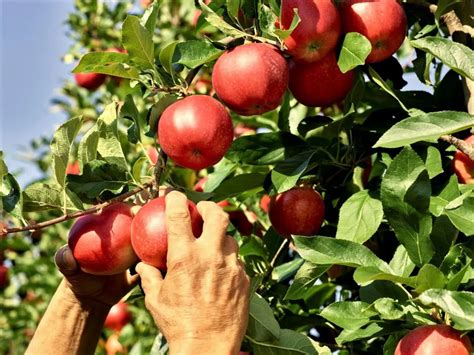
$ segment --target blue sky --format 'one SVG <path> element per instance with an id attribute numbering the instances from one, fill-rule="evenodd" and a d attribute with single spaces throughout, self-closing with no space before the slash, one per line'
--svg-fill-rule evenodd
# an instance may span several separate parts
<path id="1" fill-rule="evenodd" d="M 0 0 L 0 143 L 0 150 L 4 151 L 7 164 L 11 171 L 21 171 L 18 180 L 22 186 L 40 176 L 39 171 L 30 163 L 21 159 L 20 152 L 25 150 L 21 147 L 28 147 L 31 140 L 42 135 L 51 136 L 55 127 L 66 118 L 62 113 L 52 113 L 50 101 L 53 97 L 58 95 L 57 89 L 61 87 L 64 80 L 73 78 L 70 73 L 72 66 L 61 63 L 61 58 L 71 44 L 65 35 L 66 27 L 64 23 L 68 13 L 73 10 L 73 0 Z M 418 89 L 422 86 L 412 76 L 406 79 L 410 82 L 406 89 Z"/>
<path id="2" fill-rule="evenodd" d="M 40 174 L 32 167 L 30 163 L 19 160 L 19 152 L 21 147 L 28 147 L 31 140 L 42 135 L 51 135 L 57 125 L 64 120 L 64 114 L 51 112 L 50 100 L 57 94 L 57 89 L 61 87 L 62 81 L 71 77 L 70 71 L 72 67 L 61 63 L 61 57 L 67 50 L 70 43 L 64 33 L 66 28 L 64 22 L 68 14 L 73 8 L 73 0 L 0 0 L 0 86 L 0 149 L 4 151 L 7 163 L 11 171 L 20 169 L 24 170 L 19 179 L 22 186 Z"/>

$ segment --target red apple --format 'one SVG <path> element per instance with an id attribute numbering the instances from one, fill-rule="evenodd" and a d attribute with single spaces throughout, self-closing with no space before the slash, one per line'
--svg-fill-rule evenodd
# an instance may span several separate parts
<path id="1" fill-rule="evenodd" d="M 76 260 L 83 271 L 91 274 L 102 275 L 110 275 L 120 273 L 130 268 L 137 259 L 131 244 L 131 239 L 130 226 L 132 222 L 132 214 L 130 210 L 130 206 L 124 203 L 116 203 L 105 208 L 98 213 L 86 215 L 78 218 L 70 230 L 68 244 Z"/>
<path id="2" fill-rule="evenodd" d="M 166 108 L 159 121 L 158 128 L 158 137 L 161 147 L 174 162 L 183 167 L 198 170 L 209 167 L 217 163 L 226 153 L 233 141 L 233 125 L 229 114 L 221 103 L 210 96 L 194 95 L 178 101 Z"/>
<path id="3" fill-rule="evenodd" d="M 468 355 L 472 349 L 471 342 L 467 336 L 461 337 L 461 333 L 446 325 L 425 325 L 417 328 L 411 331 L 400 340 L 395 351 L 395 355 L 426 355 L 431 354 Z"/>
<path id="4" fill-rule="evenodd" d="M 229 219 L 232 224 L 240 234 L 246 236 L 250 236 L 254 230 L 254 226 L 258 219 L 256 215 L 251 211 L 244 212 L 242 209 L 238 209 L 226 200 L 224 200 L 217 203 L 220 207 L 224 208 L 228 208 L 227 212 L 229 216 Z M 258 224 L 254 234 L 261 236 L 262 230 Z"/>
<path id="5" fill-rule="evenodd" d="M 269 195 L 265 194 L 265 195 L 261 197 L 260 202 L 260 207 L 264 212 L 268 213 L 269 211 L 269 207 L 271 199 Z"/>
<path id="6" fill-rule="evenodd" d="M 207 177 L 204 177 L 200 179 L 199 180 L 195 185 L 194 187 L 194 191 L 199 192 L 204 192 L 204 188 L 205 184 L 206 183 L 208 179 Z"/>
<path id="7" fill-rule="evenodd" d="M 150 160 L 152 165 L 156 165 L 158 158 L 158 154 L 157 150 L 153 147 L 149 146 L 147 150 L 147 154 Z"/>
<path id="8" fill-rule="evenodd" d="M 145 204 L 138 212 L 134 218 L 131 229 L 132 231 L 132 244 L 136 253 L 141 260 L 146 263 L 154 266 L 165 272 L 167 265 L 168 236 L 166 226 L 165 203 L 165 197 L 158 197 Z M 197 239 L 202 233 L 203 221 L 197 210 L 196 206 L 192 201 L 188 201 L 188 205 L 190 214 L 193 233 Z"/>
<path id="9" fill-rule="evenodd" d="M 3 265 L 0 264 L 0 289 L 2 289 L 6 287 L 9 283 L 8 268 Z"/>
<path id="10" fill-rule="evenodd" d="M 105 81 L 107 76 L 103 74 L 95 73 L 75 73 L 74 75 L 77 85 L 84 88 L 89 89 L 87 90 L 93 91 L 100 87 Z"/>
<path id="11" fill-rule="evenodd" d="M 407 19 L 403 7 L 395 0 L 342 0 L 340 8 L 344 33 L 353 32 L 357 32 L 368 38 L 372 45 L 372 50 L 366 61 L 368 63 L 380 62 L 390 57 L 399 49 L 405 38 L 407 30 Z"/>
<path id="12" fill-rule="evenodd" d="M 332 0 L 282 0 L 280 26 L 284 29 L 290 28 L 294 14 L 294 9 L 298 9 L 298 15 L 300 18 L 300 22 L 292 33 L 284 42 L 287 48 L 287 52 L 292 55 L 294 59 L 309 62 L 317 61 L 323 58 L 330 52 L 334 50 L 338 42 L 341 32 L 341 23 L 338 11 Z"/>
<path id="13" fill-rule="evenodd" d="M 324 202 L 319 193 L 310 187 L 295 187 L 295 188 L 271 197 L 269 212 L 269 216 L 273 227 L 280 235 L 284 236 L 297 235 L 312 236 L 318 233 L 324 220 L 325 212 Z"/>
<path id="14" fill-rule="evenodd" d="M 253 43 L 233 48 L 222 55 L 215 64 L 212 75 L 212 82 L 217 95 L 230 109 L 239 114 L 245 116 L 258 115 L 273 110 L 280 105 L 288 84 L 288 65 L 286 60 L 280 52 L 271 45 L 260 43 Z"/>
<path id="15" fill-rule="evenodd" d="M 124 346 L 120 343 L 119 338 L 119 334 L 115 333 L 108 338 L 105 344 L 106 355 L 126 354 L 126 350 Z"/>
<path id="16" fill-rule="evenodd" d="M 354 72 L 350 71 L 343 74 L 338 67 L 335 53 L 333 51 L 323 59 L 317 62 L 310 63 L 294 62 L 290 64 L 290 79 L 289 86 L 292 93 L 299 102 L 307 106 L 314 107 L 326 107 L 339 102 L 344 99 L 351 89 L 354 78 Z"/>
<path id="17" fill-rule="evenodd" d="M 120 301 L 111 308 L 109 312 L 105 321 L 104 326 L 105 327 L 112 330 L 120 331 L 125 325 L 131 321 L 132 317 L 131 313 L 128 310 L 128 305 L 124 302 Z"/>
<path id="18" fill-rule="evenodd" d="M 234 137 L 236 138 L 247 135 L 252 135 L 256 133 L 256 130 L 242 123 L 239 123 L 235 126 L 234 131 Z"/>
<path id="19" fill-rule="evenodd" d="M 66 170 L 66 174 L 71 175 L 80 175 L 80 165 L 78 161 L 74 161 L 74 162 L 67 165 Z"/>
<path id="20" fill-rule="evenodd" d="M 452 166 L 454 172 L 457 176 L 460 183 L 467 184 L 474 184 L 474 162 L 467 155 L 460 151 L 457 151 L 454 155 Z M 465 140 L 466 142 L 474 146 L 474 135 L 472 135 Z"/>

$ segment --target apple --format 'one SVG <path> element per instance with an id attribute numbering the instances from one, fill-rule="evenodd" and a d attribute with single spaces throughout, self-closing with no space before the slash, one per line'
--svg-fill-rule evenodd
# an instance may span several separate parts
<path id="1" fill-rule="evenodd" d="M 156 165 L 158 158 L 158 152 L 155 148 L 150 146 L 147 150 L 147 154 L 150 160 L 152 165 Z"/>
<path id="2" fill-rule="evenodd" d="M 138 256 L 143 262 L 156 267 L 163 271 L 167 269 L 168 234 L 166 227 L 166 219 L 165 210 L 166 204 L 165 197 L 163 196 L 152 200 L 143 206 L 134 217 L 131 228 L 131 237 L 133 248 Z M 196 206 L 192 201 L 188 201 L 189 212 L 191 217 L 192 230 L 195 237 L 197 238 L 202 234 L 203 221 L 197 210 Z"/>
<path id="3" fill-rule="evenodd" d="M 116 304 L 112 306 L 107 316 L 105 321 L 104 326 L 105 327 L 112 330 L 120 331 L 126 324 L 130 322 L 132 318 L 131 314 L 128 310 L 128 305 L 124 302 L 121 301 Z"/>
<path id="4" fill-rule="evenodd" d="M 241 235 L 248 236 L 252 234 L 254 227 L 255 222 L 257 221 L 257 217 L 252 211 L 248 211 L 247 213 L 240 209 L 238 209 L 227 200 L 224 200 L 217 203 L 221 208 L 227 208 L 226 212 L 227 212 L 229 216 L 229 220 L 236 229 Z M 254 232 L 258 235 L 261 234 L 261 230 L 258 229 Z"/>
<path id="5" fill-rule="evenodd" d="M 242 123 L 239 123 L 235 126 L 234 131 L 234 137 L 237 138 L 243 136 L 256 134 L 256 130 Z"/>
<path id="6" fill-rule="evenodd" d="M 461 355 L 468 355 L 472 349 L 471 343 L 468 337 L 466 336 L 461 337 L 461 333 L 446 325 L 439 325 L 427 325 L 419 327 L 411 331 L 400 340 L 395 351 L 395 355 L 409 355 L 438 354 Z"/>
<path id="7" fill-rule="evenodd" d="M 354 72 L 350 71 L 346 73 L 342 73 L 338 67 L 335 53 L 333 51 L 320 61 L 311 63 L 293 62 L 290 65 L 290 80 L 289 84 L 290 90 L 295 98 L 301 103 L 307 106 L 314 107 L 326 107 L 339 102 L 344 99 L 351 89 L 354 78 Z"/>
<path id="8" fill-rule="evenodd" d="M 132 248 L 130 226 L 132 223 L 132 219 L 131 207 L 124 203 L 115 203 L 94 214 L 89 214 L 78 218 L 70 230 L 69 235 L 68 244 L 81 269 L 85 272 L 98 275 L 110 275 L 119 273 L 125 271 L 135 263 L 137 258 Z"/>
<path id="9" fill-rule="evenodd" d="M 126 354 L 126 350 L 124 346 L 120 343 L 119 338 L 120 338 L 119 334 L 115 333 L 111 335 L 110 335 L 105 344 L 106 355 Z"/>
<path id="10" fill-rule="evenodd" d="M 9 285 L 9 279 L 8 272 L 9 274 L 8 268 L 3 265 L 0 264 L 0 289 L 2 289 Z"/>
<path id="11" fill-rule="evenodd" d="M 269 217 L 273 227 L 279 234 L 286 237 L 292 235 L 312 236 L 318 233 L 324 220 L 325 212 L 324 202 L 319 193 L 310 187 L 295 187 L 295 188 L 271 197 L 269 209 Z"/>
<path id="12" fill-rule="evenodd" d="M 174 103 L 165 109 L 158 123 L 158 140 L 165 153 L 177 164 L 183 167 L 198 170 L 209 167 L 217 163 L 226 153 L 233 141 L 233 124 L 229 114 L 221 103 L 210 96 L 194 95 L 185 98 Z"/>
<path id="13" fill-rule="evenodd" d="M 197 183 L 195 185 L 193 189 L 197 192 L 204 192 L 204 188 L 205 184 L 206 183 L 208 179 L 207 177 L 202 177 L 204 178 L 199 179 Z"/>
<path id="14" fill-rule="evenodd" d="M 74 161 L 74 162 L 67 165 L 66 170 L 66 174 L 71 175 L 80 175 L 80 165 L 78 161 Z"/>
<path id="15" fill-rule="evenodd" d="M 452 163 L 452 167 L 454 172 L 457 176 L 460 183 L 467 184 L 474 184 L 474 162 L 467 155 L 462 152 L 458 150 L 454 155 Z M 472 135 L 465 140 L 468 144 L 474 145 L 474 135 Z"/>
<path id="16" fill-rule="evenodd" d="M 342 0 L 340 7 L 343 31 L 346 33 L 351 32 L 357 32 L 368 38 L 372 45 L 372 50 L 365 62 L 370 63 L 383 61 L 391 56 L 400 48 L 405 38 L 407 30 L 407 19 L 403 7 L 399 4 L 397 0 Z"/>
<path id="17" fill-rule="evenodd" d="M 218 97 L 233 111 L 240 115 L 247 116 L 262 114 L 278 107 L 288 86 L 288 63 L 281 53 L 273 46 L 262 43 L 253 43 L 239 46 L 227 51 L 217 60 L 212 73 L 212 83 Z"/>
<path id="18" fill-rule="evenodd" d="M 96 73 L 75 73 L 74 75 L 77 85 L 92 91 L 96 90 L 98 88 L 105 82 L 107 75 Z"/>
<path id="19" fill-rule="evenodd" d="M 147 8 L 148 7 L 152 4 L 153 0 L 140 0 L 140 3 L 143 8 Z"/>
<path id="20" fill-rule="evenodd" d="M 280 26 L 283 29 L 290 29 L 294 14 L 294 9 L 297 9 L 300 22 L 289 37 L 284 40 L 288 53 L 292 55 L 294 59 L 300 61 L 311 62 L 320 60 L 336 48 L 341 32 L 341 23 L 340 16 L 337 9 L 332 0 L 282 0 Z"/>
<path id="21" fill-rule="evenodd" d="M 265 195 L 261 197 L 259 205 L 262 210 L 267 213 L 269 212 L 269 207 L 271 199 L 269 195 L 265 194 Z"/>

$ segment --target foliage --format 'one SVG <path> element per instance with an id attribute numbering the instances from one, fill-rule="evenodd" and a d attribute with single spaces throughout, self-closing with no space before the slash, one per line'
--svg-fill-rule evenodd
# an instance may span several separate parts
<path id="1" fill-rule="evenodd" d="M 417 1 L 404 3 L 409 22 L 409 36 L 395 58 L 378 65 L 364 65 L 371 46 L 363 35 L 349 32 L 342 40 L 337 62 L 343 72 L 355 68 L 358 77 L 344 103 L 322 109 L 304 107 L 288 94 L 279 110 L 248 118 L 232 115 L 235 124 L 245 124 L 258 132 L 237 138 L 223 160 L 212 168 L 198 172 L 168 164 L 162 180 L 196 200 L 227 200 L 257 217 L 252 236 L 244 236 L 231 226 L 229 232 L 239 241 L 241 255 L 253 285 L 249 325 L 242 349 L 259 354 L 327 354 L 340 349 L 339 354 L 392 353 L 398 341 L 408 330 L 420 325 L 446 322 L 471 336 L 474 329 L 474 204 L 473 185 L 460 185 L 450 169 L 454 149 L 438 138 L 449 133 L 465 137 L 474 122 L 462 99 L 462 80 L 473 79 L 473 50 L 452 40 L 440 16 L 450 10 L 462 11 L 462 3 L 441 1 L 435 14 Z M 50 139 L 44 138 L 30 144 L 39 154 L 33 162 L 45 173 L 43 178 L 21 189 L 0 156 L 0 183 L 2 218 L 11 226 L 48 220 L 66 213 L 78 211 L 153 181 L 153 165 L 147 150 L 155 146 L 156 125 L 162 111 L 185 93 L 213 94 L 209 80 L 213 64 L 226 48 L 248 41 L 268 42 L 283 49 L 283 41 L 298 22 L 298 15 L 288 32 L 275 27 L 280 0 L 213 0 L 208 6 L 202 1 L 182 0 L 160 0 L 143 10 L 123 0 L 111 4 L 97 0 L 75 0 L 76 8 L 67 20 L 68 34 L 75 42 L 63 60 L 68 63 L 79 61 L 74 71 L 108 74 L 107 82 L 93 94 L 69 81 L 62 89 L 63 96 L 52 101 L 70 117 Z M 0 243 L 12 280 L 0 299 L 0 353 L 22 354 L 60 278 L 52 260 L 56 248 L 65 243 L 70 221 L 38 231 L 6 236 Z M 275 233 L 259 203 L 261 196 L 285 191 L 302 182 L 315 186 L 326 202 L 326 220 L 318 236 L 311 238 L 296 236 L 288 243 Z M 142 295 L 138 289 L 129 298 L 135 321 L 122 330 L 120 341 L 132 353 L 159 353 L 164 343 L 144 307 Z M 404 74 L 413 73 L 427 86 L 425 91 L 402 90 Z M 67 165 L 77 160 L 81 166 L 81 175 L 66 174 Z M 208 177 L 203 193 L 192 191 L 197 179 Z M 97 353 L 104 353 L 103 342 L 110 332 L 105 330 Z M 127 53 L 103 52 L 111 48 L 124 48 Z M 141 194 L 134 201 L 141 204 L 148 194 Z"/>

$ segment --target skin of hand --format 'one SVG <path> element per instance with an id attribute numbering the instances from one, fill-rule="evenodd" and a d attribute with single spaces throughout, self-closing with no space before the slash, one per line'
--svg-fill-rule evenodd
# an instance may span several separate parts
<path id="1" fill-rule="evenodd" d="M 38 326 L 25 354 L 41 355 L 46 354 L 93 354 L 98 342 L 104 322 L 111 307 L 116 303 L 138 283 L 139 275 L 131 276 L 128 271 L 116 275 L 104 276 L 92 275 L 81 271 L 69 248 L 66 244 L 58 250 L 55 256 L 55 261 L 58 268 L 65 277 L 59 286 Z M 138 208 L 133 207 L 131 213 L 136 213 Z"/>
<path id="2" fill-rule="evenodd" d="M 238 259 L 238 246 L 235 240 L 226 234 L 229 218 L 222 208 L 211 202 L 203 201 L 196 206 L 204 221 L 203 234 L 196 240 L 192 233 L 186 196 L 176 191 L 166 194 L 166 219 L 168 234 L 167 274 L 164 280 L 158 268 L 139 262 L 136 269 L 141 278 L 142 286 L 145 293 L 145 303 L 160 330 L 168 341 L 171 355 L 182 354 L 238 354 L 247 326 L 248 318 L 250 282 L 242 264 Z"/>

